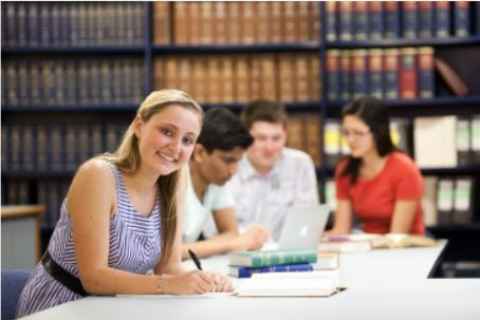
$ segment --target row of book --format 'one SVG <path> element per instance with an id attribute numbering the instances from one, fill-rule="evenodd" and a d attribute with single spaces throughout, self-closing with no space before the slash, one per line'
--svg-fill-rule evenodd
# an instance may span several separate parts
<path id="1" fill-rule="evenodd" d="M 479 193 L 476 190 L 475 180 L 471 177 L 461 176 L 442 177 L 430 176 L 425 178 L 425 192 L 423 201 L 424 215 L 426 226 L 457 224 L 469 224 L 473 222 L 472 218 L 475 211 L 475 199 L 474 195 Z"/>
<path id="2" fill-rule="evenodd" d="M 258 54 L 254 55 L 244 54 L 224 56 L 195 56 L 185 55 L 169 56 L 163 59 L 157 58 L 155 62 L 154 78 L 155 88 L 179 88 L 188 92 L 199 102 L 222 103 L 238 102 L 242 103 L 261 98 L 285 102 L 292 102 L 319 101 L 321 96 L 320 61 L 318 54 L 310 53 L 289 54 Z"/>
<path id="3" fill-rule="evenodd" d="M 413 146 L 416 164 L 421 168 L 455 167 L 459 166 L 480 165 L 480 114 L 468 116 L 415 117 L 413 124 Z"/>
<path id="4" fill-rule="evenodd" d="M 162 2 L 154 3 L 154 43 L 161 45 L 175 44 L 180 45 L 219 44 L 287 43 L 312 42 L 317 44 L 320 40 L 320 32 L 321 24 L 319 3 L 313 2 L 227 2 L 223 1 L 207 2 Z"/>
<path id="5" fill-rule="evenodd" d="M 2 171 L 27 172 L 72 172 L 82 163 L 94 155 L 115 151 L 121 140 L 127 128 L 127 123 L 96 123 L 92 124 L 82 123 L 59 123 L 55 124 L 28 124 L 18 125 L 4 124 L 1 129 L 2 147 Z"/>
<path id="6" fill-rule="evenodd" d="M 40 216 L 42 226 L 53 229 L 59 217 L 61 204 L 67 193 L 71 181 L 62 179 L 46 180 L 40 180 L 35 182 L 35 184 L 31 184 L 29 180 L 23 179 L 9 179 L 2 189 L 2 205 L 16 205 L 36 203 L 45 205 L 46 209 L 44 214 Z"/>
<path id="7" fill-rule="evenodd" d="M 471 14 L 475 9 L 476 17 L 480 17 L 478 3 L 467 1 L 383 1 L 329 1 L 325 3 L 326 9 L 326 41 L 352 41 L 406 39 L 424 39 L 458 37 L 465 37 L 475 34 L 480 34 L 480 28 L 477 22 L 475 31 Z"/>
<path id="8" fill-rule="evenodd" d="M 301 150 L 310 155 L 316 167 L 320 167 L 322 164 L 321 143 L 322 129 L 322 120 L 318 113 L 294 113 L 289 116 L 287 124 L 287 146 L 292 148 Z"/>
<path id="9" fill-rule="evenodd" d="M 337 119 L 329 119 L 324 122 L 323 137 L 323 148 L 325 159 L 325 165 L 329 168 L 333 168 L 343 156 L 350 154 L 350 150 L 346 141 L 341 132 L 341 121 Z M 412 123 L 407 119 L 401 118 L 395 118 L 390 120 L 390 133 L 393 143 L 400 149 L 407 153 L 411 154 L 411 148 L 409 132 Z"/>
<path id="10" fill-rule="evenodd" d="M 249 278 L 258 273 L 289 272 L 306 272 L 318 270 L 334 270 L 339 268 L 339 256 L 335 253 L 319 253 L 315 250 L 266 250 L 264 251 L 249 251 L 237 252 L 229 254 L 229 275 L 239 278 Z"/>
<path id="11" fill-rule="evenodd" d="M 330 101 L 341 100 L 345 101 L 365 95 L 370 95 L 382 99 L 403 99 L 434 98 L 434 51 L 432 47 L 416 48 L 390 49 L 384 50 L 380 49 L 334 50 L 328 50 L 326 56 L 326 68 L 328 83 L 327 97 Z"/>
<path id="12" fill-rule="evenodd" d="M 144 3 L 138 2 L 73 2 L 69 3 L 57 2 L 5 2 L 2 6 L 2 46 L 13 48 L 20 47 L 78 47 L 108 45 L 116 46 L 144 45 L 146 29 L 146 7 Z"/>
<path id="13" fill-rule="evenodd" d="M 395 118 L 390 121 L 390 134 L 395 145 L 401 150 L 413 157 L 417 165 L 422 169 L 435 168 L 450 168 L 460 166 L 471 166 L 480 164 L 480 115 L 470 116 L 417 117 L 412 120 L 405 118 Z M 323 138 L 323 147 L 325 158 L 325 165 L 332 169 L 341 157 L 350 153 L 345 140 L 342 136 L 340 120 L 329 119 L 324 123 Z"/>
<path id="14" fill-rule="evenodd" d="M 132 58 L 97 58 L 93 59 L 78 57 L 78 59 L 52 58 L 42 58 L 25 58 L 7 59 L 2 62 L 2 72 L 4 81 L 2 83 L 2 105 L 11 107 L 24 106 L 62 106 L 66 105 L 85 106 L 104 104 L 114 105 L 119 104 L 135 104 L 140 102 L 144 96 L 145 71 L 142 59 Z"/>
<path id="15" fill-rule="evenodd" d="M 422 199 L 423 217 L 426 226 L 446 225 L 457 224 L 469 224 L 473 222 L 473 216 L 476 209 L 475 204 L 476 200 L 474 196 L 478 191 L 475 181 L 472 177 L 458 176 L 424 176 L 424 194 Z M 336 207 L 336 194 L 335 183 L 333 179 L 329 179 L 324 183 L 323 194 L 323 199 L 333 212 Z"/>

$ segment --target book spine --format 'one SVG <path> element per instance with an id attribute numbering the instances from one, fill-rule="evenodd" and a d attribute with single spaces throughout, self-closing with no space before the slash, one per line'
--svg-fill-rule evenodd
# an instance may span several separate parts
<path id="1" fill-rule="evenodd" d="M 427 1 L 418 1 L 418 8 L 419 16 L 418 14 L 419 22 L 419 37 L 424 39 L 431 38 L 433 31 L 433 2 Z"/>
<path id="2" fill-rule="evenodd" d="M 353 27 L 354 39 L 361 41 L 367 40 L 368 36 L 368 16 L 367 18 L 368 13 L 367 2 L 363 1 L 354 1 L 353 4 L 353 23 L 354 29 Z"/>
<path id="3" fill-rule="evenodd" d="M 384 4 L 384 10 L 385 14 L 384 18 L 385 22 L 385 39 L 398 39 L 400 36 L 400 17 L 399 2 L 395 1 L 385 1 Z"/>
<path id="4" fill-rule="evenodd" d="M 367 57 L 367 51 L 362 49 L 357 50 L 353 50 L 352 58 L 353 64 L 353 97 L 356 98 L 363 96 L 368 95 L 369 90 L 368 85 L 368 80 Z"/>
<path id="5" fill-rule="evenodd" d="M 471 137 L 470 141 L 472 152 L 472 162 L 475 163 L 480 163 L 480 115 L 476 115 L 472 117 L 471 122 Z"/>
<path id="6" fill-rule="evenodd" d="M 326 40 L 332 42 L 337 40 L 338 28 L 337 23 L 338 25 L 337 8 L 337 2 L 335 1 L 326 1 L 325 3 L 326 17 Z"/>
<path id="7" fill-rule="evenodd" d="M 419 81 L 418 86 L 421 99 L 422 98 L 434 98 L 434 53 L 432 47 L 424 47 L 418 49 L 418 79 Z"/>
<path id="8" fill-rule="evenodd" d="M 263 267 L 275 265 L 297 264 L 302 263 L 315 263 L 317 260 L 317 255 L 316 251 L 311 251 L 297 252 L 293 251 L 289 252 L 273 251 L 269 253 L 263 252 L 259 255 L 252 257 L 251 267 Z"/>
<path id="9" fill-rule="evenodd" d="M 369 1 L 368 4 L 368 31 L 369 39 L 374 40 L 381 40 L 383 37 L 384 28 L 383 13 L 383 5 L 381 1 Z"/>
<path id="10" fill-rule="evenodd" d="M 340 86 L 339 82 L 340 78 L 339 57 L 339 50 L 328 50 L 326 56 L 326 69 L 328 81 L 327 97 L 330 101 L 334 101 L 339 100 L 340 94 Z"/>
<path id="11" fill-rule="evenodd" d="M 340 85 L 339 89 L 340 95 L 340 99 L 344 101 L 348 101 L 352 95 L 352 83 L 351 85 L 352 79 L 352 50 L 342 50 L 340 53 L 340 70 L 339 74 L 340 78 Z"/>
<path id="12" fill-rule="evenodd" d="M 417 37 L 418 23 L 419 18 L 418 17 L 418 11 L 417 2 L 413 1 L 406 1 L 402 3 L 403 5 L 403 37 L 407 39 L 414 39 Z"/>
<path id="13" fill-rule="evenodd" d="M 439 38 L 446 38 L 450 36 L 450 1 L 437 1 L 433 3 L 435 10 L 435 36 Z"/>
<path id="14" fill-rule="evenodd" d="M 417 71 L 416 62 L 416 48 L 406 48 L 401 50 L 401 55 L 400 84 L 400 98 L 405 99 L 415 99 L 417 96 L 417 76 L 416 69 Z"/>
<path id="15" fill-rule="evenodd" d="M 314 270 L 312 264 L 294 264 L 292 265 L 277 265 L 273 266 L 256 268 L 244 267 L 230 267 L 230 275 L 239 278 L 250 278 L 253 274 L 258 273 L 281 272 L 308 272 Z"/>
<path id="16" fill-rule="evenodd" d="M 311 97 L 310 91 L 311 93 L 310 84 L 315 80 L 311 80 L 309 76 L 310 72 L 309 63 L 309 58 L 308 54 L 299 54 L 294 60 L 296 73 L 296 77 L 295 81 L 296 87 L 296 101 L 303 102 L 310 101 Z"/>
<path id="17" fill-rule="evenodd" d="M 36 132 L 36 162 L 35 167 L 38 172 L 46 172 L 48 169 L 48 164 L 49 158 L 48 159 L 49 146 L 48 128 L 44 125 L 37 125 Z"/>
<path id="18" fill-rule="evenodd" d="M 369 88 L 369 94 L 379 99 L 383 99 L 383 73 L 384 75 L 383 68 L 383 53 L 381 49 L 371 49 L 368 54 L 369 66 L 369 70 L 368 74 L 369 78 L 368 84 Z"/>
<path id="19" fill-rule="evenodd" d="M 454 198 L 454 181 L 450 179 L 442 179 L 438 182 L 437 197 L 437 211 L 438 209 L 437 223 L 441 225 L 450 224 L 451 222 L 451 214 L 453 209 L 454 203 L 453 204 Z"/>
<path id="20" fill-rule="evenodd" d="M 473 200 L 472 193 L 472 188 L 473 182 L 471 178 L 458 178 L 455 183 L 454 202 L 454 213 L 452 216 L 452 223 L 459 224 L 470 224 L 472 221 L 472 204 Z"/>
<path id="21" fill-rule="evenodd" d="M 318 115 L 312 114 L 304 114 L 305 135 L 306 141 L 306 147 L 307 153 L 311 156 L 315 166 L 319 168 L 322 164 L 321 146 L 322 126 L 321 120 Z"/>
<path id="22" fill-rule="evenodd" d="M 386 49 L 384 57 L 384 94 L 383 94 L 386 99 L 398 99 L 399 95 L 399 49 Z"/>
<path id="23" fill-rule="evenodd" d="M 457 161 L 459 166 L 465 166 L 470 164 L 469 154 L 471 149 L 470 144 L 470 119 L 467 117 L 457 117 L 455 134 L 457 154 Z"/>
<path id="24" fill-rule="evenodd" d="M 334 168 L 339 158 L 341 149 L 340 143 L 340 125 L 338 121 L 332 120 L 328 120 L 325 124 L 323 134 L 323 142 L 326 166 L 329 168 Z"/>
<path id="25" fill-rule="evenodd" d="M 455 1 L 454 4 L 454 35 L 457 37 L 466 37 L 470 35 L 470 18 L 469 14 L 470 10 L 470 1 Z"/>
<path id="26" fill-rule="evenodd" d="M 352 2 L 350 1 L 343 1 L 339 3 L 339 28 L 340 40 L 345 41 L 351 41 L 353 38 L 352 31 Z"/>

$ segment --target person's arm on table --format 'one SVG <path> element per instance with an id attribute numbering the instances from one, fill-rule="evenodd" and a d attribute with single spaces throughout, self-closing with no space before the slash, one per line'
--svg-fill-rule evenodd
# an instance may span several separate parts
<path id="1" fill-rule="evenodd" d="M 352 224 L 352 209 L 350 200 L 341 199 L 337 199 L 337 205 L 335 213 L 334 226 L 331 230 L 324 233 L 328 236 L 333 235 L 337 235 L 348 234 L 351 232 Z"/>
<path id="2" fill-rule="evenodd" d="M 250 250 L 255 250 L 260 249 L 269 236 L 269 234 L 267 230 L 261 226 L 255 225 L 250 226 L 245 232 L 239 234 L 234 208 L 223 208 L 225 209 L 216 210 L 213 215 L 218 232 L 218 235 L 213 236 L 203 241 L 199 241 L 191 243 L 185 243 L 183 246 L 183 257 L 188 259 L 188 249 L 192 250 L 200 257 L 206 257 L 218 254 L 222 254 L 233 251 Z"/>

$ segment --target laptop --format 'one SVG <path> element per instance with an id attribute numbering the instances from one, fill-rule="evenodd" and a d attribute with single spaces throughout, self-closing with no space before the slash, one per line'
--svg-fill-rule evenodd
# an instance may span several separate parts
<path id="1" fill-rule="evenodd" d="M 288 209 L 285 221 L 278 243 L 278 249 L 284 250 L 297 249 L 316 249 L 323 233 L 331 210 L 328 205 L 324 204 L 325 205 L 307 206 L 295 206 Z"/>

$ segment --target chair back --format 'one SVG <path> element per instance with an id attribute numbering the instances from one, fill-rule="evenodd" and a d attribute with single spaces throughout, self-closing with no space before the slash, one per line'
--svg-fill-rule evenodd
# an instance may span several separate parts
<path id="1" fill-rule="evenodd" d="M 1 271 L 1 319 L 8 320 L 15 319 L 17 303 L 21 292 L 27 281 L 31 273 L 31 270 L 21 269 L 7 269 Z"/>

